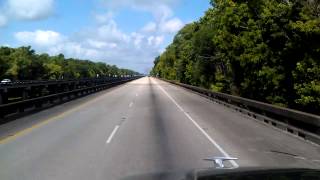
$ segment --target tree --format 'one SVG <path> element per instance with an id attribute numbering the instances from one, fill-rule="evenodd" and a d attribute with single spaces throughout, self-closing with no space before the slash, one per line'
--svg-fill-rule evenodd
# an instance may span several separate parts
<path id="1" fill-rule="evenodd" d="M 59 79 L 91 78 L 100 77 L 105 77 L 111 75 L 137 75 L 140 73 L 127 69 L 120 69 L 113 65 L 113 66 L 100 62 L 94 62 L 87 60 L 81 60 L 72 58 L 66 59 L 62 53 L 56 56 L 50 56 L 47 54 L 36 54 L 34 50 L 32 50 L 30 46 L 26 47 L 14 48 L 4 47 L 0 47 L 0 78 L 9 78 L 15 80 L 36 80 Z"/>
<path id="2" fill-rule="evenodd" d="M 245 0 L 211 0 L 212 7 L 208 9 L 203 17 L 198 21 L 187 25 L 178 32 L 173 41 L 160 56 L 156 59 L 152 73 L 164 78 L 171 79 L 221 92 L 227 93 L 278 105 L 320 114 L 320 81 L 319 77 L 320 55 L 320 2 L 313 0 L 294 0 L 290 1 L 266 0 L 249 1 Z"/>

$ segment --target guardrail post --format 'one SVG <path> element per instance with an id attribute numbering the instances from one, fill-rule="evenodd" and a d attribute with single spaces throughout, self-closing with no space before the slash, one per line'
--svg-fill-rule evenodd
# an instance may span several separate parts
<path id="1" fill-rule="evenodd" d="M 25 108 L 23 104 L 18 107 L 18 111 L 21 113 L 25 111 Z"/>
<path id="2" fill-rule="evenodd" d="M 28 99 L 29 94 L 28 90 L 29 92 L 29 88 L 24 88 L 22 92 L 22 99 L 24 100 Z"/>
<path id="3" fill-rule="evenodd" d="M 5 116 L 5 114 L 4 109 L 0 108 L 0 122 L 1 124 L 3 120 Z"/>
<path id="4" fill-rule="evenodd" d="M 6 104 L 8 101 L 8 93 L 7 95 L 8 91 L 6 87 L 4 90 L 3 88 L 0 92 L 0 104 Z"/>
<path id="5" fill-rule="evenodd" d="M 4 93 L 0 92 L 0 105 L 3 104 L 3 94 Z"/>
<path id="6" fill-rule="evenodd" d="M 42 103 L 42 101 L 38 101 L 36 102 L 35 103 L 35 107 L 37 108 L 41 108 L 42 106 L 43 101 Z"/>
<path id="7" fill-rule="evenodd" d="M 70 90 L 70 83 L 66 84 L 65 85 L 64 90 L 65 92 L 69 92 Z M 71 99 L 71 94 L 70 93 L 65 95 L 67 96 L 66 97 L 68 100 Z"/>

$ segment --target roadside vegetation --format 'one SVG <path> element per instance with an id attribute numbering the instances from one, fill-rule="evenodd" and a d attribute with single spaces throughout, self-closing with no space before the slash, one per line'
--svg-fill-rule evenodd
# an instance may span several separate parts
<path id="1" fill-rule="evenodd" d="M 47 54 L 36 54 L 36 52 L 29 47 L 12 48 L 6 47 L 0 47 L 0 79 L 7 78 L 13 80 L 53 80 L 86 78 L 103 77 L 115 76 L 136 75 L 140 74 L 128 69 L 121 69 L 114 65 L 110 65 L 100 62 L 94 62 L 87 60 L 82 60 L 70 58 L 65 58 L 63 54 L 55 56 L 50 56 Z"/>
<path id="2" fill-rule="evenodd" d="M 206 11 L 205 15 L 198 21 L 187 25 L 177 33 L 173 41 L 160 56 L 155 59 L 151 75 L 163 78 L 206 88 L 219 92 L 227 93 L 312 113 L 320 114 L 320 1 L 316 0 L 257 0 L 253 1 L 241 0 L 211 0 L 212 7 Z"/>

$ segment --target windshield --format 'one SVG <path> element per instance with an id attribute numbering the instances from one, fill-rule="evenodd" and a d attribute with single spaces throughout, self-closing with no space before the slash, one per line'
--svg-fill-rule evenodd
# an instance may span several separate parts
<path id="1" fill-rule="evenodd" d="M 0 4 L 0 180 L 34 179 L 187 179 L 190 174 L 206 179 L 201 173 L 208 170 L 210 175 L 225 173 L 215 178 L 224 179 L 233 176 L 233 172 L 253 171 L 257 168 L 262 171 L 295 170 L 289 177 L 316 178 L 318 174 L 307 170 L 320 169 L 320 2 L 316 0 L 258 0 L 254 1 L 228 0 L 93 0 L 2 0 Z M 249 174 L 248 178 L 263 178 L 259 174 Z M 268 179 L 276 177 L 269 173 Z"/>

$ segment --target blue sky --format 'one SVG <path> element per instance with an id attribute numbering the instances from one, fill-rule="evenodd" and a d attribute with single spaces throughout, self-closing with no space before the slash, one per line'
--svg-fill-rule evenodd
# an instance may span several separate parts
<path id="1" fill-rule="evenodd" d="M 199 19 L 210 6 L 208 0 L 160 0 L 158 1 L 146 0 L 36 0 L 0 0 L 0 45 L 5 46 L 17 47 L 25 45 L 31 45 L 38 53 L 48 53 L 51 55 L 62 53 L 67 57 L 86 59 L 114 64 L 120 67 L 133 69 L 143 73 L 147 73 L 153 65 L 153 61 L 156 56 L 160 54 L 171 41 L 176 32 L 186 24 Z"/>

